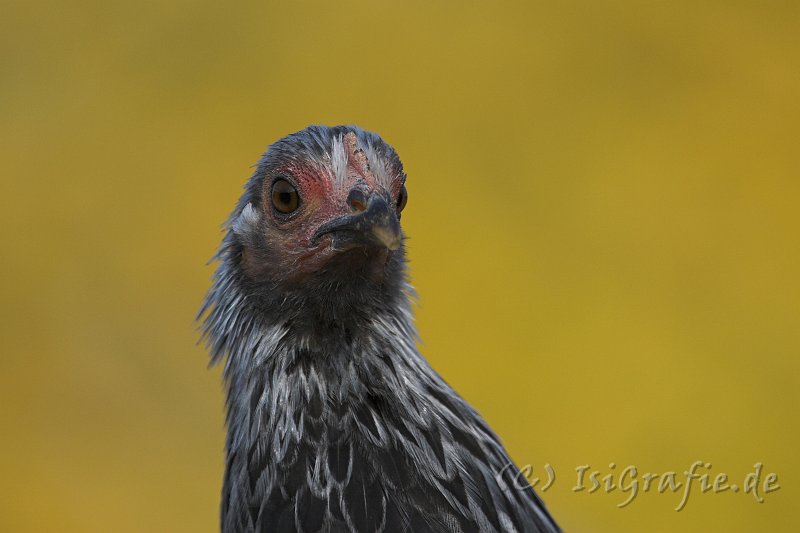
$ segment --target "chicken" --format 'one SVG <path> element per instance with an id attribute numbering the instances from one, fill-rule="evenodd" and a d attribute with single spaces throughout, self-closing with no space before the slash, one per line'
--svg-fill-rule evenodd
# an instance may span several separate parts
<path id="1" fill-rule="evenodd" d="M 226 463 L 221 506 L 221 528 L 224 533 L 280 531 L 453 531 L 561 531 L 531 487 L 521 481 L 500 441 L 475 410 L 446 384 L 417 351 L 400 218 L 407 199 L 406 176 L 396 152 L 377 135 L 353 126 L 311 126 L 273 143 L 260 161 L 226 227 L 211 288 L 199 316 L 213 362 L 223 362 L 227 397 Z"/>

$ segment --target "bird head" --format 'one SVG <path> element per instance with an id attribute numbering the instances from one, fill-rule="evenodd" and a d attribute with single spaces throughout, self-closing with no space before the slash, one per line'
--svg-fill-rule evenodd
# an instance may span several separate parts
<path id="1" fill-rule="evenodd" d="M 385 283 L 387 277 L 402 275 L 403 245 L 400 217 L 407 200 L 404 169 L 394 150 L 377 135 L 353 126 L 312 126 L 274 142 L 263 156 L 231 219 L 230 245 L 237 250 L 238 268 L 251 283 L 261 283 L 273 288 L 347 287 L 349 282 L 360 286 Z"/>

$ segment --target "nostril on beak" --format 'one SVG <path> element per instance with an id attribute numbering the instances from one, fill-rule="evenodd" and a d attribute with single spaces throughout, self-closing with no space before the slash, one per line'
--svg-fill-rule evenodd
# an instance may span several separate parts
<path id="1" fill-rule="evenodd" d="M 355 212 L 362 212 L 366 210 L 367 206 L 367 200 L 364 194 L 360 189 L 355 188 L 350 191 L 347 198 L 347 202 Z"/>

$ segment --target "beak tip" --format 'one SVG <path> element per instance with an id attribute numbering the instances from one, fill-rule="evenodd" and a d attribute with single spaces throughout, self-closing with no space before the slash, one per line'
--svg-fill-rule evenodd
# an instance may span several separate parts
<path id="1" fill-rule="evenodd" d="M 393 231 L 391 229 L 381 226 L 374 226 L 372 229 L 373 233 L 377 240 L 387 248 L 393 251 L 399 249 L 401 242 L 401 238 L 399 232 Z"/>

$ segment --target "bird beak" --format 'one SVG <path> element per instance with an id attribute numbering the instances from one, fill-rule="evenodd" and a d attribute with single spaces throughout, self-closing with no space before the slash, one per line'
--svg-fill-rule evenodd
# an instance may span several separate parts
<path id="1" fill-rule="evenodd" d="M 324 235 L 331 234 L 333 248 L 339 251 L 343 251 L 360 246 L 375 246 L 395 250 L 399 248 L 401 243 L 401 231 L 398 217 L 394 209 L 381 194 L 372 194 L 364 210 L 356 214 L 337 218 L 322 225 L 311 240 L 313 245 Z"/>

